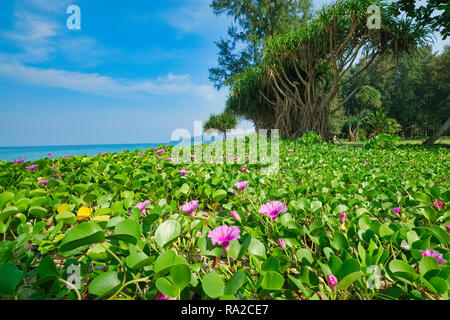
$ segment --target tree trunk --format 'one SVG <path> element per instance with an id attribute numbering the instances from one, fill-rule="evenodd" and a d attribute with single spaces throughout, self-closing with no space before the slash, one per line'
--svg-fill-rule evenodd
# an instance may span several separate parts
<path id="1" fill-rule="evenodd" d="M 430 146 L 434 144 L 439 138 L 441 136 L 450 128 L 450 116 L 446 121 L 430 138 L 426 140 L 423 144 L 426 145 Z"/>

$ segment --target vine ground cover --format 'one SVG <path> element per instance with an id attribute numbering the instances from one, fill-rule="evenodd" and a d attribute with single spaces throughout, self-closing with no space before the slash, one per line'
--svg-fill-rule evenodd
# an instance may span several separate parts
<path id="1" fill-rule="evenodd" d="M 448 299 L 450 289 L 449 216 L 449 149 L 417 146 L 398 146 L 395 150 L 358 148 L 321 143 L 282 140 L 280 144 L 280 170 L 277 175 L 261 176 L 259 164 L 239 164 L 174 164 L 170 158 L 171 148 L 100 155 L 93 157 L 77 156 L 58 159 L 42 159 L 31 163 L 22 160 L 0 164 L 0 277 L 0 298 L 5 299 L 241 299 Z"/>

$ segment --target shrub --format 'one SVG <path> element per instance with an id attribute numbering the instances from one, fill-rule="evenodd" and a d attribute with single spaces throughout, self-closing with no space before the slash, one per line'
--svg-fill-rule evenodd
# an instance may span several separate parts
<path id="1" fill-rule="evenodd" d="M 379 135 L 370 140 L 365 144 L 364 148 L 369 149 L 395 149 L 397 142 L 402 139 L 398 136 L 394 134 L 389 135 L 387 134 L 379 134 Z"/>

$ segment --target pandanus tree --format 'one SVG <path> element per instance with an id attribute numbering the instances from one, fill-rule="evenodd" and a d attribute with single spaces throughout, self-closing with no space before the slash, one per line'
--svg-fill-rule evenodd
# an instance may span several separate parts
<path id="1" fill-rule="evenodd" d="M 326 139 L 330 137 L 330 119 L 350 97 L 357 93 L 380 63 L 387 58 L 395 59 L 404 54 L 410 54 L 429 41 L 429 30 L 407 18 L 403 19 L 396 17 L 387 2 L 375 0 L 346 0 L 337 2 L 321 9 L 311 23 L 294 33 L 289 33 L 269 39 L 265 44 L 264 55 L 261 63 L 239 74 L 232 86 L 226 110 L 253 121 L 256 129 L 266 129 L 277 128 L 285 138 L 295 139 L 310 131 L 315 131 Z M 356 77 L 363 79 L 360 84 L 337 104 L 333 103 L 339 92 L 340 88 Z M 368 62 L 356 73 L 348 76 L 348 71 L 360 55 Z M 379 25 L 371 19 L 376 18 L 371 6 L 378 6 L 380 15 Z"/>
<path id="2" fill-rule="evenodd" d="M 212 130 L 216 130 L 224 134 L 226 140 L 226 134 L 227 130 L 229 130 L 234 129 L 237 125 L 237 121 L 236 116 L 232 114 L 227 112 L 224 112 L 218 115 L 212 114 L 208 120 L 204 125 L 204 130 L 207 131 Z"/>

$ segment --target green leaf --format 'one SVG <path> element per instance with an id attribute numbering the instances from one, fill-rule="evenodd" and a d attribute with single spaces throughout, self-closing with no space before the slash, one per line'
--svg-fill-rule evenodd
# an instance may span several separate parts
<path id="1" fill-rule="evenodd" d="M 336 231 L 335 231 L 333 235 L 333 238 L 330 243 L 335 249 L 339 251 L 346 250 L 349 246 L 347 239 L 343 233 Z"/>
<path id="2" fill-rule="evenodd" d="M 252 237 L 248 248 L 248 252 L 249 254 L 264 258 L 266 257 L 266 251 L 265 247 L 263 243 L 257 239 L 253 238 Z"/>
<path id="3" fill-rule="evenodd" d="M 207 274 L 203 277 L 202 284 L 202 288 L 205 293 L 210 297 L 214 299 L 224 295 L 225 285 L 222 279 L 218 273 L 216 272 L 212 272 Z"/>
<path id="4" fill-rule="evenodd" d="M 275 257 L 268 257 L 264 262 L 261 267 L 261 271 L 267 272 L 269 271 L 273 271 L 278 272 L 280 269 L 280 264 L 279 260 Z"/>
<path id="5" fill-rule="evenodd" d="M 12 263 L 0 265 L 0 293 L 10 295 L 14 295 L 17 287 L 22 280 L 24 276 L 24 272 L 20 270 Z"/>
<path id="6" fill-rule="evenodd" d="M 179 236 L 181 232 L 181 227 L 180 223 L 174 220 L 168 220 L 160 225 L 157 229 L 155 233 L 155 240 L 157 244 L 161 247 L 162 247 Z"/>
<path id="7" fill-rule="evenodd" d="M 216 202 L 220 202 L 226 198 L 227 196 L 227 192 L 225 190 L 219 189 L 220 190 L 216 190 L 213 194 L 213 200 Z"/>
<path id="8" fill-rule="evenodd" d="M 414 194 L 414 198 L 420 202 L 429 205 L 431 203 L 431 199 L 430 198 L 427 194 L 421 192 L 417 192 Z"/>
<path id="9" fill-rule="evenodd" d="M 121 282 L 119 279 L 118 273 L 114 271 L 107 272 L 103 272 L 92 280 L 88 287 L 88 291 L 92 294 L 101 297 L 114 292 L 116 290 L 121 286 Z"/>
<path id="10" fill-rule="evenodd" d="M 127 219 L 120 222 L 115 226 L 113 235 L 107 237 L 108 239 L 119 240 L 136 244 L 141 237 L 141 228 L 140 224 L 136 221 L 131 219 Z"/>
<path id="11" fill-rule="evenodd" d="M 424 278 L 428 279 L 435 275 L 439 274 L 439 268 L 437 259 L 433 257 L 423 257 L 419 263 L 419 269 L 420 273 Z"/>
<path id="12" fill-rule="evenodd" d="M 179 287 L 178 287 L 172 283 L 169 279 L 165 277 L 161 277 L 156 280 L 156 286 L 160 292 L 172 298 L 177 298 L 180 292 L 180 291 Z"/>
<path id="13" fill-rule="evenodd" d="M 312 201 L 310 205 L 310 207 L 312 211 L 313 212 L 314 212 L 322 208 L 322 202 L 320 201 Z"/>
<path id="14" fill-rule="evenodd" d="M 444 245 L 448 245 L 450 242 L 450 234 L 446 231 L 438 226 L 434 225 L 433 224 L 430 228 L 431 233 Z"/>
<path id="15" fill-rule="evenodd" d="M 241 287 L 244 282 L 245 278 L 245 271 L 241 270 L 239 270 L 229 279 L 225 287 L 224 292 L 225 295 L 234 295 Z"/>
<path id="16" fill-rule="evenodd" d="M 392 260 L 389 264 L 389 270 L 393 273 L 394 277 L 407 283 L 411 283 L 412 282 L 418 278 L 418 276 L 414 271 L 410 265 L 405 262 L 401 260 Z"/>
<path id="17" fill-rule="evenodd" d="M 191 279 L 191 274 L 190 269 L 187 265 L 183 264 L 179 264 L 171 267 L 170 274 L 173 282 L 180 290 L 181 291 L 182 290 L 190 283 Z"/>
<path id="18" fill-rule="evenodd" d="M 76 226 L 72 229 L 67 232 L 64 237 L 60 245 L 59 250 L 61 252 L 66 252 L 71 251 L 80 247 L 104 241 L 105 238 L 103 229 L 100 228 L 96 223 L 92 222 L 86 222 Z"/>
<path id="19" fill-rule="evenodd" d="M 173 265 L 182 264 L 187 264 L 186 260 L 179 256 L 177 256 L 175 252 L 171 250 L 167 250 L 169 251 L 164 252 L 160 255 L 158 257 L 155 262 L 154 266 L 154 270 L 156 274 L 157 273 L 161 274 L 168 270 L 168 268 L 172 267 Z"/>
<path id="20" fill-rule="evenodd" d="M 140 251 L 134 251 L 136 252 L 132 252 L 127 258 L 126 261 L 127 267 L 128 265 L 131 269 L 138 270 L 144 267 L 145 266 L 149 265 L 153 262 L 154 258 L 153 257 L 149 257 L 144 253 Z"/>
<path id="21" fill-rule="evenodd" d="M 310 250 L 304 248 L 298 249 L 296 253 L 298 260 L 304 264 L 309 266 L 313 264 L 314 260 L 312 253 Z"/>
<path id="22" fill-rule="evenodd" d="M 41 261 L 38 268 L 37 273 L 37 280 L 38 278 L 37 284 L 40 285 L 46 282 L 57 279 L 59 277 L 59 273 L 57 269 L 54 261 L 51 257 L 47 255 Z"/>
<path id="23" fill-rule="evenodd" d="M 36 206 L 29 208 L 29 213 L 34 216 L 41 219 L 46 217 L 48 213 L 47 209 L 40 207 Z"/>
<path id="24" fill-rule="evenodd" d="M 266 290 L 281 290 L 284 284 L 284 279 L 282 275 L 277 272 L 273 271 L 269 271 L 265 273 L 264 272 L 263 279 L 261 285 L 262 288 Z"/>

